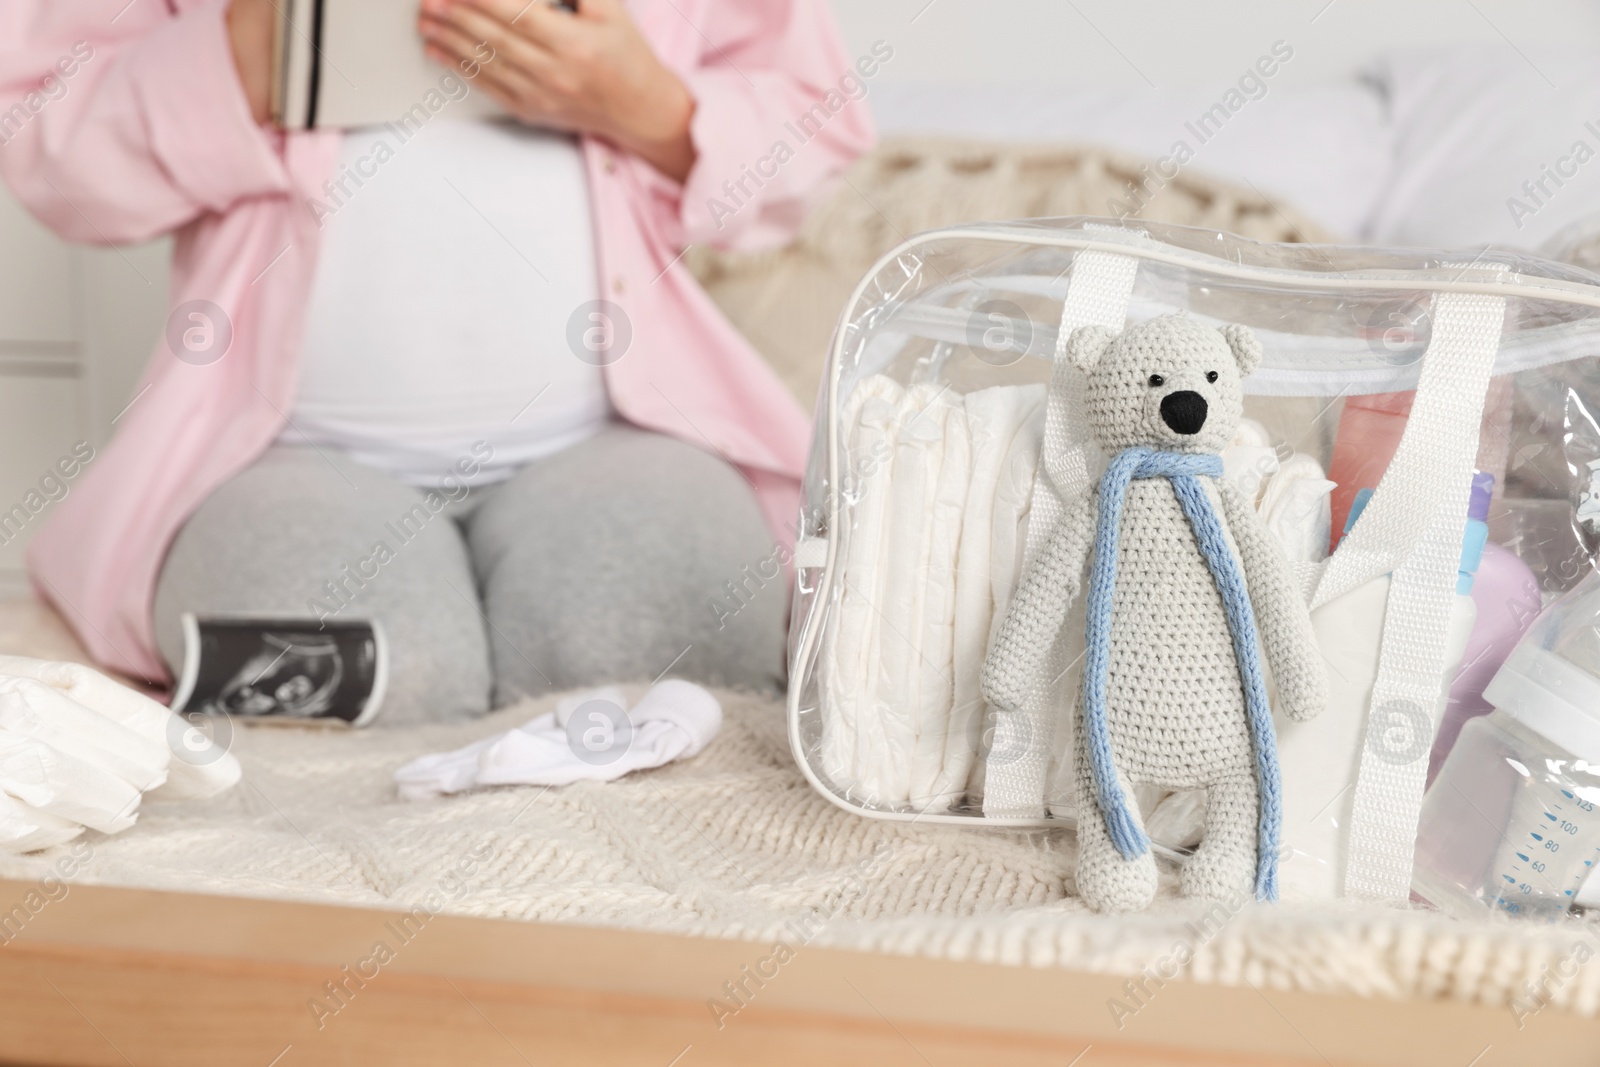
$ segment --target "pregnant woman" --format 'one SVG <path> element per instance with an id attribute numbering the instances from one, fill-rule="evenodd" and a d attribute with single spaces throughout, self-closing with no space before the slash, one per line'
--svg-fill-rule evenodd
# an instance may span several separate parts
<path id="1" fill-rule="evenodd" d="M 864 106 L 847 102 L 769 180 L 740 182 L 747 168 L 851 71 L 824 4 L 791 0 L 583 0 L 575 13 L 525 0 L 425 0 L 417 27 L 453 94 L 414 122 L 344 131 L 280 132 L 267 123 L 274 0 L 11 0 L 0 19 L 0 112 L 44 86 L 56 88 L 0 148 L 0 172 L 30 210 L 64 237 L 93 243 L 175 236 L 169 326 L 111 442 L 32 544 L 34 580 L 103 664 L 159 682 L 182 664 L 181 614 L 264 614 L 377 619 L 390 638 L 391 674 L 384 721 L 468 717 L 521 695 L 671 672 L 716 684 L 769 688 L 782 684 L 784 594 L 771 584 L 733 615 L 712 606 L 743 571 L 788 544 L 809 430 L 806 416 L 678 261 L 688 243 L 747 250 L 782 243 L 872 134 Z M 450 116 L 458 96 L 491 96 L 505 114 L 489 121 Z M 726 182 L 742 190 L 730 213 Z"/>

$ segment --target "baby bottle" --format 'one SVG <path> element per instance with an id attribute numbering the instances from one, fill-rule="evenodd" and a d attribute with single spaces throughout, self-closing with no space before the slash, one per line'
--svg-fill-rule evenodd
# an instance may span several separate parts
<path id="1" fill-rule="evenodd" d="M 1416 895 L 1446 911 L 1469 915 L 1486 907 L 1510 914 L 1557 918 L 1566 912 L 1600 854 L 1600 642 L 1600 575 L 1591 575 L 1537 618 L 1484 691 L 1494 711 L 1466 723 L 1423 801 L 1412 886 Z"/>
<path id="2" fill-rule="evenodd" d="M 1538 580 L 1528 566 L 1513 551 L 1487 539 L 1487 521 L 1494 482 L 1492 474 L 1474 472 L 1462 560 L 1458 573 L 1457 594 L 1469 594 L 1475 605 L 1474 620 L 1435 735 L 1426 780 L 1430 786 L 1466 722 L 1493 710 L 1482 694 L 1543 606 Z"/>

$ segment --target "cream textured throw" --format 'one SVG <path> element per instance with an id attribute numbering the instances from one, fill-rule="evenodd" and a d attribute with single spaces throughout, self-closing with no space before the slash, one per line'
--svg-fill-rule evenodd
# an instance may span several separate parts
<path id="1" fill-rule="evenodd" d="M 1198 981 L 1396 997 L 1441 998 L 1500 1007 L 1570 956 L 1574 942 L 1589 926 L 1468 925 L 1408 907 L 1284 902 L 1270 907 L 1180 900 L 1169 869 L 1153 909 L 1136 916 L 1098 916 L 1067 894 L 1061 873 L 1073 865 L 1070 831 L 988 832 L 862 819 L 835 807 L 811 790 L 792 762 L 778 702 L 719 690 L 726 722 L 715 742 L 691 760 L 612 782 L 489 790 L 419 804 L 398 799 L 393 770 L 420 752 L 447 750 L 554 708 L 555 698 L 512 706 L 471 724 L 331 733 L 287 728 L 242 728 L 234 739 L 245 777 L 236 789 L 210 801 L 147 804 L 135 829 L 113 838 L 92 835 L 82 882 L 405 909 L 438 891 L 452 913 L 509 919 L 576 922 L 766 941 L 816 927 L 815 944 L 951 959 L 1139 975 L 1185 943 L 1195 955 L 1185 974 Z M 1553 987 L 1553 1009 L 1600 1014 L 1600 960 Z M 0 876 L 41 878 L 58 857 L 46 853 L 0 860 Z M 470 850 L 487 850 L 489 859 L 470 880 L 443 884 L 456 861 Z"/>

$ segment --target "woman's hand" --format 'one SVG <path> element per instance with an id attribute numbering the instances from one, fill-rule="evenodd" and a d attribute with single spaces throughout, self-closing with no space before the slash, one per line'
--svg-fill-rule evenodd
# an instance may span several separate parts
<path id="1" fill-rule="evenodd" d="M 254 119 L 259 125 L 269 119 L 274 8 L 272 0 L 231 0 L 226 18 L 235 67 Z"/>
<path id="2" fill-rule="evenodd" d="M 447 65 L 481 65 L 477 80 L 513 115 L 528 124 L 598 134 L 647 161 L 669 177 L 682 182 L 694 163 L 695 152 L 688 130 L 695 103 L 681 80 L 660 62 L 618 0 L 581 0 L 576 14 L 557 9 L 540 0 L 424 0 L 419 25 L 431 59 Z M 483 63 L 479 46 L 486 42 L 493 50 L 493 59 Z"/>

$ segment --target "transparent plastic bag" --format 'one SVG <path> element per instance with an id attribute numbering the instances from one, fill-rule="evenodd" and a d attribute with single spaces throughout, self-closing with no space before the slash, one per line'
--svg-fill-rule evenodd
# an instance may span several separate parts
<path id="1" fill-rule="evenodd" d="M 1072 820 L 1071 757 L 1082 632 L 1081 602 L 1068 616 L 1055 678 L 1042 688 L 1037 715 L 1005 717 L 984 705 L 981 666 L 1025 567 L 1067 495 L 1090 491 L 1104 458 L 1086 437 L 1070 371 L 1054 360 L 1062 331 L 1094 321 L 1117 327 L 1180 310 L 1204 322 L 1247 324 L 1265 347 L 1263 366 L 1245 380 L 1246 422 L 1224 458 L 1226 470 L 1278 537 L 1304 586 L 1335 689 L 1328 708 L 1313 724 L 1277 722 L 1284 784 L 1285 894 L 1405 896 L 1395 876 L 1371 877 L 1374 855 L 1351 856 L 1352 832 L 1397 818 L 1373 797 L 1398 793 L 1398 824 L 1413 826 L 1438 725 L 1454 711 L 1480 714 L 1482 686 L 1541 605 L 1592 570 L 1600 519 L 1600 390 L 1600 277 L 1506 249 L 1473 254 L 1268 244 L 1192 228 L 1059 219 L 964 227 L 919 235 L 884 257 L 854 290 L 834 337 L 804 492 L 791 643 L 790 730 L 795 755 L 813 785 L 832 801 L 867 816 L 976 825 L 1050 825 Z M 1204 797 L 1142 789 L 1138 798 L 1157 844 L 1178 852 L 1194 843 Z M 1411 854 L 1408 839 L 1379 842 L 1380 851 Z M 1395 662 L 1429 666 L 1403 677 Z"/>

